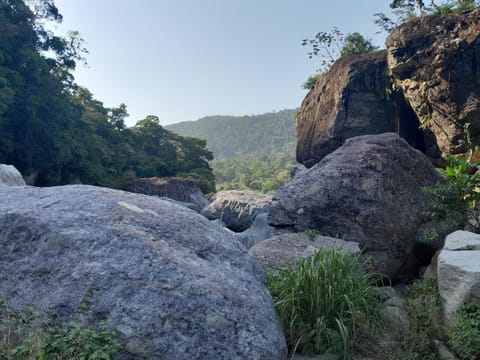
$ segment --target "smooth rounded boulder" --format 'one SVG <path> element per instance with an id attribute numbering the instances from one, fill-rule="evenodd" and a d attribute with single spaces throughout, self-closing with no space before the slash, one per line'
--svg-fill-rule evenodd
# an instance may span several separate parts
<path id="1" fill-rule="evenodd" d="M 299 174 L 288 184 L 281 188 L 274 196 L 268 219 L 271 226 L 290 228 L 300 232 L 313 228 L 326 235 L 360 243 L 363 254 L 372 257 L 374 269 L 394 278 L 406 270 L 405 265 L 413 253 L 416 232 L 421 223 L 420 215 L 426 205 L 427 197 L 421 188 L 434 185 L 440 180 L 440 176 L 425 155 L 409 146 L 407 142 L 394 133 L 386 133 L 378 135 L 367 135 L 348 139 L 343 146 L 332 153 L 311 168 Z"/>
<path id="2" fill-rule="evenodd" d="M 42 314 L 43 320 L 51 324 L 68 324 L 80 317 L 78 313 L 86 298 L 91 305 L 81 319 L 85 325 L 94 326 L 104 320 L 121 333 L 125 347 L 119 359 L 286 359 L 285 339 L 274 310 L 271 297 L 263 284 L 264 274 L 257 262 L 231 233 L 211 223 L 202 216 L 182 206 L 153 197 L 109 189 L 82 185 L 60 187 L 44 188 L 25 187 L 0 189 L 0 299 L 15 310 L 31 305 Z"/>
<path id="3" fill-rule="evenodd" d="M 0 164 L 0 188 L 15 186 L 25 186 L 26 184 L 22 176 L 18 170 L 12 165 Z"/>

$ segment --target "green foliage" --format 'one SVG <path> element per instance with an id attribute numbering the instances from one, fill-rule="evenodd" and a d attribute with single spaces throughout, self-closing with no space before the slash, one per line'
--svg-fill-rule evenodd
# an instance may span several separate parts
<path id="1" fill-rule="evenodd" d="M 45 339 L 45 344 L 42 353 L 42 359 L 50 359 L 89 360 L 111 360 L 118 353 L 121 347 L 117 333 L 105 330 L 106 324 L 101 324 L 101 331 L 76 327 L 56 327 L 49 333 Z"/>
<path id="2" fill-rule="evenodd" d="M 424 190 L 430 198 L 427 209 L 424 213 L 427 223 L 423 226 L 419 232 L 420 240 L 428 242 L 429 240 L 433 242 L 443 238 L 446 234 L 455 230 L 463 228 L 470 223 L 477 227 L 478 219 L 476 219 L 474 209 L 480 197 L 480 180 L 479 163 L 474 163 L 470 162 L 470 156 L 463 158 L 457 158 L 449 155 L 450 165 L 446 167 L 444 175 L 444 181 L 431 188 L 425 188 Z"/>
<path id="3" fill-rule="evenodd" d="M 192 171 L 187 173 L 179 173 L 179 177 L 194 181 L 201 191 L 205 194 L 216 192 L 215 179 L 215 175 L 208 169 L 200 168 L 198 169 L 192 169 Z"/>
<path id="4" fill-rule="evenodd" d="M 444 15 L 452 13 L 460 13 L 472 10 L 479 5 L 479 2 L 474 0 L 457 0 L 455 1 L 450 0 L 442 2 L 438 5 L 432 1 L 431 6 L 427 10 L 428 15 Z"/>
<path id="5" fill-rule="evenodd" d="M 404 304 L 408 319 L 409 324 L 405 331 L 396 335 L 396 341 L 398 345 L 393 350 L 393 358 L 400 360 L 437 360 L 438 358 L 432 339 L 438 338 L 442 332 L 440 320 L 440 297 L 438 291 L 437 279 L 430 277 L 426 277 L 415 282 L 407 288 L 405 293 Z"/>
<path id="6" fill-rule="evenodd" d="M 126 104 L 121 104 L 117 107 L 107 108 L 87 90 L 76 85 L 71 73 L 78 62 L 83 63 L 86 51 L 78 32 L 71 32 L 65 37 L 56 36 L 44 28 L 45 21 L 61 21 L 61 17 L 52 0 L 31 0 L 32 10 L 21 0 L 0 0 L 0 103 L 0 163 L 14 164 L 31 185 L 46 186 L 74 183 L 82 183 L 119 188 L 126 182 L 136 177 L 169 176 L 193 172 L 207 176 L 208 182 L 212 182 L 212 171 L 208 163 L 213 157 L 202 140 L 182 137 L 162 128 L 156 117 L 148 117 L 131 129 L 126 128 L 125 119 L 128 115 Z"/>
<path id="7" fill-rule="evenodd" d="M 466 303 L 460 310 L 457 318 L 453 326 L 450 328 L 448 333 L 450 338 L 449 343 L 461 360 L 475 360 L 480 358 L 480 307 L 478 304 Z"/>
<path id="8" fill-rule="evenodd" d="M 448 0 L 437 3 L 434 1 L 430 1 L 430 4 L 426 5 L 423 0 L 394 0 L 390 3 L 390 7 L 393 11 L 394 16 L 393 18 L 382 13 L 373 14 L 376 18 L 374 22 L 381 28 L 381 30 L 389 33 L 398 26 L 405 22 L 412 20 L 419 16 L 440 15 L 444 15 L 452 13 L 460 13 L 471 10 L 479 6 L 480 2 L 477 0 Z"/>
<path id="9" fill-rule="evenodd" d="M 340 57 L 363 54 L 371 52 L 378 50 L 378 46 L 374 46 L 369 39 L 364 38 L 359 32 L 355 32 L 347 35 L 340 53 Z"/>
<path id="10" fill-rule="evenodd" d="M 295 150 L 291 149 L 287 152 L 271 153 L 264 152 L 253 154 L 247 157 L 239 157 L 231 159 L 225 159 L 215 160 L 211 162 L 217 186 L 217 190 L 225 190 L 242 189 L 265 193 L 271 193 L 277 190 L 281 186 L 290 181 L 292 169 L 297 165 L 293 154 Z"/>
<path id="11" fill-rule="evenodd" d="M 460 0 L 462 1 L 458 1 L 458 3 L 455 9 L 455 12 L 460 13 L 472 10 L 480 5 L 480 2 L 475 0 Z"/>
<path id="12" fill-rule="evenodd" d="M 379 48 L 372 44 L 370 39 L 366 39 L 359 32 L 350 33 L 345 36 L 338 28 L 334 27 L 330 32 L 321 32 L 317 33 L 314 39 L 304 39 L 302 42 L 303 47 L 307 45 L 311 46 L 311 51 L 306 54 L 311 58 L 318 56 L 320 59 L 320 73 L 325 73 L 335 62 L 339 58 L 351 55 L 357 55 L 366 53 L 377 50 Z"/>
<path id="13" fill-rule="evenodd" d="M 259 152 L 271 154 L 285 151 L 287 148 L 292 149 L 295 142 L 295 122 L 294 120 L 297 110 L 284 110 L 260 115 L 243 116 L 239 117 L 229 116 L 208 116 L 195 121 L 182 122 L 177 124 L 167 125 L 165 129 L 172 131 L 183 136 L 199 138 L 206 140 L 208 149 L 212 152 L 215 159 L 219 159 L 241 157 L 246 157 L 255 154 Z"/>
<path id="14" fill-rule="evenodd" d="M 0 300 L 0 359 L 11 360 L 36 360 L 41 353 L 43 345 L 43 330 L 31 326 L 31 322 L 36 316 L 31 308 L 26 308 L 21 311 L 14 311 L 8 307 Z"/>
<path id="15" fill-rule="evenodd" d="M 460 158 L 449 156 L 450 165 L 445 168 L 445 175 L 447 182 L 451 183 L 456 189 L 456 191 L 459 195 L 461 201 L 465 202 L 470 208 L 474 208 L 480 198 L 480 162 L 474 163 L 470 162 L 472 153 L 470 151 L 470 155 L 465 158 Z"/>
<path id="16" fill-rule="evenodd" d="M 297 110 L 285 110 L 274 113 L 241 117 L 223 116 L 209 116 L 193 122 L 185 122 L 166 126 L 167 129 L 185 136 L 206 139 L 208 147 L 216 158 L 210 164 L 213 170 L 217 190 L 246 189 L 266 193 L 271 193 L 290 180 L 290 171 L 297 165 L 294 157 L 295 137 L 295 125 L 294 118 Z"/>
<path id="17" fill-rule="evenodd" d="M 309 240 L 313 240 L 317 237 L 316 236 L 320 235 L 320 231 L 316 229 L 309 229 L 305 231 L 305 234 L 311 239 Z"/>
<path id="18" fill-rule="evenodd" d="M 372 331 L 377 319 L 378 301 L 372 286 L 378 277 L 364 272 L 364 263 L 360 263 L 357 257 L 334 250 L 328 249 L 322 249 L 311 260 L 299 260 L 295 267 L 290 267 L 270 272 L 267 278 L 269 287 L 274 298 L 276 309 L 284 329 L 289 348 L 292 352 L 309 353 L 321 353 L 330 352 L 339 354 L 344 359 L 348 359 L 355 348 L 365 341 L 367 332 Z"/>
<path id="19" fill-rule="evenodd" d="M 81 360 L 111 360 L 118 353 L 121 347 L 118 333 L 106 329 L 107 323 L 100 324 L 99 330 L 76 327 L 56 327 L 52 329 L 34 326 L 33 322 L 39 316 L 28 307 L 20 311 L 15 311 L 0 302 L 0 360 L 43 360 L 58 359 Z"/>
<path id="20" fill-rule="evenodd" d="M 318 82 L 320 74 L 316 74 L 314 75 L 309 76 L 305 83 L 302 86 L 303 89 L 307 90 L 311 90 L 315 85 Z"/>

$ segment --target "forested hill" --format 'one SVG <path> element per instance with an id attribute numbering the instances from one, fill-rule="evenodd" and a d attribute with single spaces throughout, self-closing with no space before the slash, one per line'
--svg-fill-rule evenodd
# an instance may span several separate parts
<path id="1" fill-rule="evenodd" d="M 201 138 L 207 140 L 207 148 L 213 152 L 215 158 L 217 159 L 251 155 L 260 151 L 270 153 L 275 153 L 289 151 L 293 151 L 295 140 L 295 127 L 294 118 L 297 110 L 295 109 L 257 115 L 236 117 L 234 116 L 208 116 L 195 121 L 190 121 L 169 125 L 164 128 L 184 136 Z"/>
<path id="2" fill-rule="evenodd" d="M 205 140 L 183 137 L 164 129 L 160 124 L 157 116 L 152 115 L 140 120 L 131 128 L 126 127 L 124 120 L 128 115 L 125 103 L 113 108 L 107 108 L 87 89 L 76 84 L 72 74 L 77 62 L 82 62 L 85 51 L 78 33 L 73 32 L 60 38 L 43 26 L 50 21 L 60 22 L 63 18 L 51 0 L 37 0 L 32 10 L 24 0 L 0 0 L 0 163 L 12 164 L 21 172 L 29 185 L 46 186 L 80 183 L 118 188 L 138 177 L 157 177 L 180 176 L 191 178 L 199 182 L 205 192 L 214 191 L 214 178 L 209 163 L 213 156 L 206 148 Z"/>

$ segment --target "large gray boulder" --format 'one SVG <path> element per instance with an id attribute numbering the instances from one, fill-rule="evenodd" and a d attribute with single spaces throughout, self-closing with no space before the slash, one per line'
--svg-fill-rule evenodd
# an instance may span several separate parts
<path id="1" fill-rule="evenodd" d="M 241 232 L 246 230 L 251 227 L 255 219 L 258 214 L 267 212 L 271 203 L 271 196 L 257 193 L 251 191 L 229 190 L 218 192 L 212 196 L 210 205 L 202 211 L 202 215 L 206 216 L 209 220 L 219 219 L 223 221 L 228 228 L 236 232 Z"/>
<path id="2" fill-rule="evenodd" d="M 231 233 L 211 223 L 202 216 L 184 207 L 154 197 L 83 185 L 46 188 L 0 188 L 0 299 L 16 310 L 31 304 L 43 315 L 45 321 L 67 324 L 78 317 L 77 312 L 86 298 L 92 305 L 81 320 L 87 325 L 93 325 L 103 320 L 122 333 L 126 349 L 119 359 L 286 359 L 286 347 L 282 330 L 277 320 L 270 295 L 263 285 L 263 272 L 255 260 Z"/>
<path id="3" fill-rule="evenodd" d="M 473 302 L 480 303 L 480 234 L 476 234 L 460 230 L 446 236 L 445 244 L 438 257 L 437 274 L 440 295 L 442 300 L 445 319 L 448 324 L 452 323 L 456 316 L 456 313 L 465 302 Z"/>
<path id="4" fill-rule="evenodd" d="M 364 254 L 372 256 L 375 263 L 374 268 L 392 277 L 396 277 L 413 253 L 416 232 L 421 223 L 420 215 L 426 204 L 426 196 L 422 191 L 422 187 L 434 185 L 440 177 L 425 155 L 409 146 L 406 141 L 392 133 L 376 135 L 368 135 L 352 138 L 346 141 L 344 145 L 308 170 L 298 175 L 288 184 L 280 189 L 274 197 L 269 214 L 269 223 L 274 226 L 292 228 L 297 231 L 316 229 L 322 233 L 348 241 L 358 242 Z"/>
<path id="5" fill-rule="evenodd" d="M 22 176 L 18 170 L 12 165 L 0 164 L 0 188 L 15 186 L 25 186 L 26 184 Z"/>

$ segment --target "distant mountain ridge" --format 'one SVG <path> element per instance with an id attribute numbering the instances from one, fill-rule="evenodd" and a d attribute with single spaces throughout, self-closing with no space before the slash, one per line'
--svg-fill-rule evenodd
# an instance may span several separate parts
<path id="1" fill-rule="evenodd" d="M 294 151 L 295 141 L 295 123 L 294 119 L 298 109 L 286 109 L 286 110 L 258 115 L 244 116 L 207 116 L 195 121 L 189 121 L 165 126 L 165 128 L 183 136 L 203 138 L 207 140 L 207 148 L 213 152 L 215 159 L 228 158 L 232 158 L 240 156 L 248 156 L 259 152 L 273 153 Z"/>

